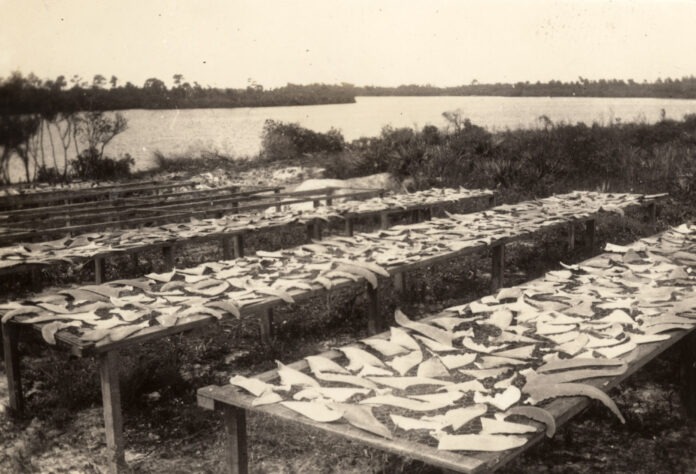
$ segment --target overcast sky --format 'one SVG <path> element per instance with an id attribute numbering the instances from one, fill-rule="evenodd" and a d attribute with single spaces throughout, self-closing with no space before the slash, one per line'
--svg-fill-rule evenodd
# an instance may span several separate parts
<path id="1" fill-rule="evenodd" d="M 16 70 L 45 78 L 78 75 L 89 81 L 96 73 L 141 85 L 149 77 L 161 78 L 170 86 L 174 73 L 206 86 L 245 87 L 250 79 L 267 87 L 318 82 L 392 86 L 412 83 L 444 86 L 483 82 L 541 81 L 612 78 L 641 80 L 696 75 L 696 1 L 654 0 L 633 1 L 579 0 L 570 1 L 370 0 L 189 0 L 0 0 L 0 78 Z"/>

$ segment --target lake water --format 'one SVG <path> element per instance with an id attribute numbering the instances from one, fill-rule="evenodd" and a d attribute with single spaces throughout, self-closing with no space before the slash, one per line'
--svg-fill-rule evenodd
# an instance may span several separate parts
<path id="1" fill-rule="evenodd" d="M 112 156 L 128 153 L 136 159 L 136 169 L 146 169 L 154 165 L 153 152 L 158 151 L 164 154 L 187 154 L 198 155 L 199 150 L 215 150 L 221 153 L 236 156 L 253 156 L 259 152 L 262 127 L 266 119 L 298 123 L 304 127 L 323 133 L 333 127 L 340 130 L 348 141 L 363 136 L 376 136 L 385 125 L 397 127 L 422 127 L 429 124 L 446 127 L 442 112 L 459 110 L 462 116 L 490 130 L 539 126 L 538 117 L 545 115 L 555 122 L 577 122 L 609 124 L 618 120 L 625 122 L 642 120 L 648 122 L 659 121 L 663 109 L 667 118 L 680 119 L 686 114 L 696 113 L 696 100 L 671 99 L 615 98 L 552 98 L 542 97 L 522 98 L 500 97 L 358 97 L 355 104 L 281 107 L 221 109 L 153 110 L 128 110 L 122 112 L 128 120 L 128 129 L 109 144 L 105 153 Z M 19 168 L 19 160 L 15 160 L 12 167 L 15 178 L 23 175 Z"/>

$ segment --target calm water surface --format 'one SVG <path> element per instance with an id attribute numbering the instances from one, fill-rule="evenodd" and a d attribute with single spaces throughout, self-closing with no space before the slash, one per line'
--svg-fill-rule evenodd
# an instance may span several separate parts
<path id="1" fill-rule="evenodd" d="M 128 129 L 109 144 L 105 152 L 112 156 L 127 152 L 136 159 L 136 169 L 146 169 L 154 165 L 153 152 L 158 151 L 164 154 L 197 154 L 202 150 L 215 150 L 221 153 L 237 156 L 252 156 L 258 153 L 263 122 L 267 119 L 298 123 L 307 128 L 322 132 L 335 128 L 339 129 L 347 140 L 378 135 L 383 126 L 420 128 L 429 124 L 443 127 L 447 125 L 441 114 L 446 111 L 460 111 L 462 116 L 491 130 L 539 126 L 538 116 L 545 115 L 555 122 L 579 122 L 608 124 L 619 120 L 625 122 L 641 120 L 652 122 L 659 120 L 663 108 L 668 118 L 681 119 L 685 114 L 696 113 L 696 100 L 624 98 L 571 98 L 449 97 L 358 97 L 355 104 L 284 107 L 221 109 L 154 110 L 129 110 L 122 112 L 128 120 Z"/>

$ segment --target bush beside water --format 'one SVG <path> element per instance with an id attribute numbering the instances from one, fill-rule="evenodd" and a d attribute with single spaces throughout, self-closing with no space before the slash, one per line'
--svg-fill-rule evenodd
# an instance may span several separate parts
<path id="1" fill-rule="evenodd" d="M 421 129 L 384 127 L 379 136 L 359 139 L 347 143 L 336 129 L 324 134 L 305 129 L 298 125 L 269 121 L 264 129 L 262 157 L 271 160 L 285 160 L 309 155 L 320 158 L 328 177 L 342 179 L 380 172 L 389 172 L 402 179 L 411 178 L 419 189 L 436 186 L 455 186 L 496 188 L 518 198 L 543 196 L 573 189 L 595 189 L 604 191 L 685 194 L 694 194 L 694 173 L 696 169 L 696 115 L 687 115 L 682 121 L 663 120 L 655 124 L 639 123 L 615 123 L 610 125 L 554 123 L 545 116 L 539 117 L 539 128 L 491 132 L 463 118 L 457 113 L 444 113 L 449 125 L 443 130 L 429 124 Z"/>

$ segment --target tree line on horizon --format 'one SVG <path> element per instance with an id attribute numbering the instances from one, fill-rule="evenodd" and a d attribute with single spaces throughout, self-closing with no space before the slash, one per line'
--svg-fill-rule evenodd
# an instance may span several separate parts
<path id="1" fill-rule="evenodd" d="M 17 71 L 6 78 L 0 78 L 0 115 L 36 113 L 52 115 L 60 112 L 99 111 L 135 109 L 217 108 L 256 107 L 352 103 L 356 98 L 342 86 L 319 84 L 300 85 L 292 84 L 268 90 L 252 80 L 245 89 L 203 87 L 197 82 L 190 83 L 180 74 L 173 75 L 173 86 L 169 87 L 159 78 L 148 78 L 140 88 L 130 82 L 121 85 L 116 75 L 107 80 L 105 76 L 96 74 L 90 83 L 75 75 L 69 81 L 62 75 L 54 79 L 43 80 L 32 74 L 24 76 Z"/>
<path id="2" fill-rule="evenodd" d="M 298 85 L 289 83 L 282 87 L 267 89 L 251 80 L 245 89 L 205 87 L 196 82 L 189 82 L 180 74 L 174 74 L 170 88 L 160 78 L 149 78 L 139 87 L 127 81 L 124 85 L 113 75 L 108 79 L 99 73 L 89 82 L 76 75 L 68 79 L 62 75 L 54 79 L 41 79 L 31 73 L 25 76 L 17 71 L 6 78 L 0 78 L 0 115 L 37 113 L 48 115 L 65 112 L 139 109 L 229 108 L 354 103 L 356 96 L 493 96 L 516 97 L 621 97 L 696 98 L 696 77 L 658 79 L 654 82 L 612 79 L 591 80 L 581 77 L 574 81 L 527 82 L 482 84 L 474 80 L 470 84 L 450 87 L 411 84 L 394 87 L 358 86 L 348 83 L 337 85 L 320 84 Z"/>

